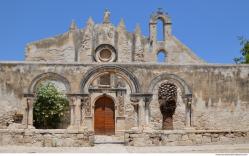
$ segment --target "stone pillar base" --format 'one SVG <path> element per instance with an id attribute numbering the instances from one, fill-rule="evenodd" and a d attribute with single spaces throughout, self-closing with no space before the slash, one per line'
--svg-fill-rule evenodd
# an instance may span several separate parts
<path id="1" fill-rule="evenodd" d="M 70 130 L 77 130 L 77 126 L 73 125 L 69 125 L 67 129 Z"/>
<path id="2" fill-rule="evenodd" d="M 34 129 L 36 128 L 32 125 L 28 125 L 27 128 L 28 129 Z"/>

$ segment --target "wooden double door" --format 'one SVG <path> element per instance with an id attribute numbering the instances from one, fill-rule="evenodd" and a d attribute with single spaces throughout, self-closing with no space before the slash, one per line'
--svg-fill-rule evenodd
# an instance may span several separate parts
<path id="1" fill-rule="evenodd" d="M 115 114 L 114 103 L 112 99 L 104 96 L 104 97 L 99 98 L 95 103 L 94 120 L 94 130 L 96 135 L 114 135 L 115 133 Z"/>

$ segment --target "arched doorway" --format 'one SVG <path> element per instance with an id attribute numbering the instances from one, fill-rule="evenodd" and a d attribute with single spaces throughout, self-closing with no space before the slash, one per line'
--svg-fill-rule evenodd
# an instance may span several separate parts
<path id="1" fill-rule="evenodd" d="M 94 130 L 96 135 L 114 135 L 115 133 L 115 115 L 114 102 L 111 98 L 104 96 L 102 97 L 101 97 L 95 102 L 94 117 Z"/>

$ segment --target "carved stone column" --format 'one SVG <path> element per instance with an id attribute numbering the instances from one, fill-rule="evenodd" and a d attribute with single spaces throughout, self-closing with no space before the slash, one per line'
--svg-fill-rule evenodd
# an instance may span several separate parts
<path id="1" fill-rule="evenodd" d="M 91 108 L 90 97 L 88 96 L 86 96 L 82 98 L 82 111 L 83 115 L 88 117 L 91 116 Z"/>
<path id="2" fill-rule="evenodd" d="M 130 102 L 131 100 L 131 104 L 133 105 L 135 112 L 136 110 L 137 116 L 137 127 L 139 127 L 139 119 L 140 121 L 139 114 L 139 99 L 134 97 L 131 97 Z"/>
<path id="3" fill-rule="evenodd" d="M 124 115 L 124 109 L 125 111 L 124 104 L 124 96 L 122 92 L 118 92 L 117 95 L 117 102 L 118 100 L 117 104 L 118 102 L 117 106 L 118 114 L 119 117 L 123 117 Z"/>
<path id="4" fill-rule="evenodd" d="M 138 104 L 139 108 L 139 127 L 141 127 L 141 128 L 145 126 L 146 125 L 145 114 L 145 105 L 144 101 L 140 99 L 139 102 L 139 106 Z"/>
<path id="5" fill-rule="evenodd" d="M 33 125 L 33 98 L 27 98 L 28 113 L 28 128 L 34 128 Z"/>
<path id="6" fill-rule="evenodd" d="M 68 128 L 69 128 L 69 129 L 74 127 L 75 125 L 75 111 L 76 101 L 76 97 L 70 97 L 70 105 L 69 103 L 70 109 L 70 124 Z"/>
<path id="7" fill-rule="evenodd" d="M 90 97 L 86 94 L 68 94 L 68 95 L 70 98 L 70 107 L 71 117 L 69 129 L 78 129 L 76 130 L 84 129 L 86 126 L 84 122 L 84 117 L 86 116 L 90 116 L 89 113 L 89 109 L 91 115 Z"/>
<path id="8" fill-rule="evenodd" d="M 189 95 L 185 95 L 185 99 L 183 100 L 185 100 L 186 108 L 186 127 L 189 128 L 191 127 L 191 112 L 192 98 L 192 94 L 187 94 Z"/>
<path id="9" fill-rule="evenodd" d="M 81 105 L 81 109 L 80 120 L 81 118 L 80 123 L 80 129 L 85 129 L 87 127 L 86 123 L 85 119 L 86 121 L 85 117 L 87 117 L 91 116 L 91 107 L 90 98 L 89 96 L 85 96 L 81 98 L 81 103 L 80 107 Z"/>
<path id="10" fill-rule="evenodd" d="M 34 95 L 32 94 L 24 94 L 25 110 L 25 115 L 24 119 L 27 120 L 23 122 L 26 126 L 26 128 L 30 129 L 34 128 L 33 123 L 33 109 Z"/>
<path id="11" fill-rule="evenodd" d="M 75 98 L 75 123 L 76 127 L 80 127 L 81 121 L 81 97 L 77 96 Z"/>
<path id="12" fill-rule="evenodd" d="M 151 97 L 147 96 L 145 96 L 143 100 L 144 100 L 145 110 L 145 123 L 148 127 L 149 121 L 149 104 L 151 100 Z"/>
<path id="13" fill-rule="evenodd" d="M 23 109 L 24 111 L 22 123 L 25 127 L 26 128 L 27 128 L 28 122 L 28 113 L 29 109 L 28 111 L 27 98 L 25 97 L 23 97 L 22 102 Z"/>
<path id="14" fill-rule="evenodd" d="M 138 124 L 139 128 L 144 128 L 149 127 L 149 105 L 151 97 L 151 94 L 132 94 L 133 98 L 130 100 L 136 101 L 138 105 Z"/>

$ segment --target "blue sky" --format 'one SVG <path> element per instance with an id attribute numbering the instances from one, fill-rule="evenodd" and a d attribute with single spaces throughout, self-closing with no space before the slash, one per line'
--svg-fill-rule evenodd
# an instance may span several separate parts
<path id="1" fill-rule="evenodd" d="M 67 31 L 73 18 L 77 23 L 78 27 L 83 28 L 89 16 L 93 18 L 96 24 L 102 22 L 103 12 L 107 7 L 111 12 L 111 20 L 114 25 L 118 24 L 123 17 L 128 31 L 134 31 L 136 23 L 140 23 L 143 35 L 148 35 L 149 32 L 148 25 L 150 14 L 158 8 L 163 8 L 171 17 L 173 25 L 173 34 L 196 53 L 201 58 L 210 63 L 234 63 L 233 58 L 240 55 L 240 46 L 237 37 L 242 36 L 249 38 L 249 0 L 0 0 L 0 20 L 1 24 L 0 29 L 0 60 L 24 60 L 25 45 L 30 42 L 60 34 Z"/>

